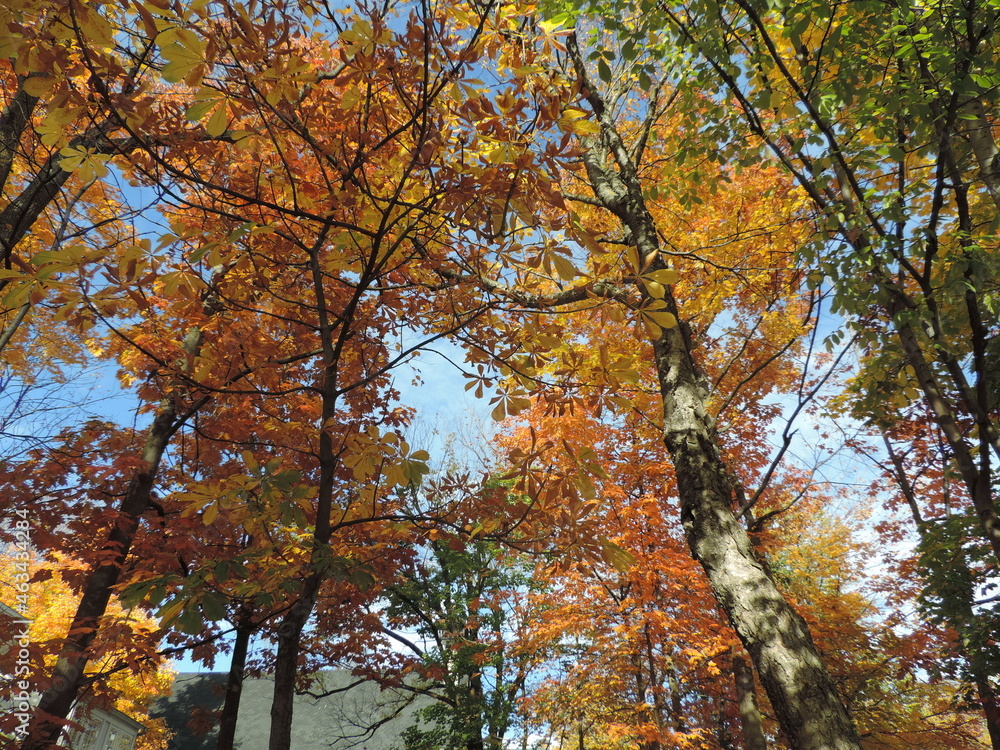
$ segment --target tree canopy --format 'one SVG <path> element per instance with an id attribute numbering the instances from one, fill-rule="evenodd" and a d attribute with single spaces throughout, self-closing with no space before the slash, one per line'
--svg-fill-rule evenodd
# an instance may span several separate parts
<path id="1" fill-rule="evenodd" d="M 73 706 L 96 685 L 111 698 L 136 692 L 112 675 L 124 668 L 150 675 L 168 654 L 231 664 L 217 747 L 231 748 L 244 674 L 274 674 L 269 748 L 291 747 L 294 694 L 330 665 L 439 701 L 405 739 L 408 748 L 596 747 L 685 748 L 1000 748 L 994 585 L 1000 549 L 993 463 L 999 458 L 995 255 L 1000 191 L 996 142 L 997 9 L 989 4 L 708 0 L 690 3 L 316 2 L 309 0 L 36 0 L 0 10 L 0 353 L 3 539 L 15 561 L 30 548 L 45 566 L 4 570 L 12 607 L 35 623 L 23 688 L 40 696 L 29 715 L 3 730 L 23 750 L 59 747 Z M 416 428 L 425 415 L 401 394 L 421 352 L 444 346 L 498 427 L 492 464 L 462 465 Z M 91 399 L 78 384 L 95 373 L 116 374 L 119 412 Z M 32 598 L 52 581 L 76 611 L 57 623 Z M 74 396 L 38 430 L 31 413 L 48 414 L 44 394 L 61 383 Z M 861 478 L 838 467 L 866 461 Z"/>

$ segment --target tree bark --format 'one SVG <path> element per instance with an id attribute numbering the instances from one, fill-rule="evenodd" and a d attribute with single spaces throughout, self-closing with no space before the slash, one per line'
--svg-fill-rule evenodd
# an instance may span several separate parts
<path id="1" fill-rule="evenodd" d="M 293 705 L 300 647 L 301 634 L 313 611 L 321 578 L 314 574 L 305 582 L 302 595 L 292 606 L 278 629 L 278 647 L 275 659 L 274 692 L 271 709 L 271 722 L 269 744 L 269 750 L 290 750 L 292 733 Z"/>
<path id="2" fill-rule="evenodd" d="M 860 750 L 860 740 L 816 648 L 804 620 L 790 606 L 754 554 L 748 534 L 734 514 L 727 470 L 722 460 L 712 424 L 706 409 L 708 392 L 694 364 L 685 338 L 678 327 L 664 331 L 654 346 L 664 410 L 664 440 L 675 464 L 682 520 L 691 551 L 708 576 L 712 590 L 754 662 L 785 734 L 795 750 Z"/>

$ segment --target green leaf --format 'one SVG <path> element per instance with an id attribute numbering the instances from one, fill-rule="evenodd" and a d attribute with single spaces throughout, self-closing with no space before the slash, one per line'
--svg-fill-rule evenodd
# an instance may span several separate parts
<path id="1" fill-rule="evenodd" d="M 604 59 L 598 59 L 598 72 L 600 79 L 606 83 L 610 82 L 612 78 L 612 73 L 610 67 Z"/>
<path id="2" fill-rule="evenodd" d="M 208 592 L 203 597 L 201 603 L 202 612 L 207 619 L 213 621 L 219 621 L 227 618 L 226 602 L 225 598 L 219 594 L 212 592 Z"/>

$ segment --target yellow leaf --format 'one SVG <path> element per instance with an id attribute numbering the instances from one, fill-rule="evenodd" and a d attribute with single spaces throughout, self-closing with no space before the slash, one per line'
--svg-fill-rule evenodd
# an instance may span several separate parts
<path id="1" fill-rule="evenodd" d="M 575 483 L 582 497 L 586 500 L 594 500 L 597 496 L 597 490 L 590 478 L 585 475 L 581 475 L 576 478 Z"/>
<path id="2" fill-rule="evenodd" d="M 614 374 L 622 381 L 629 384 L 634 385 L 638 384 L 640 379 L 640 375 L 638 371 L 634 369 L 625 369 L 627 370 L 616 371 Z"/>
<path id="3" fill-rule="evenodd" d="M 209 525 L 213 523 L 219 514 L 219 503 L 212 503 L 206 507 L 202 519 L 204 525 Z"/>
<path id="4" fill-rule="evenodd" d="M 538 22 L 538 25 L 545 34 L 552 34 L 557 29 L 563 26 L 567 18 L 567 14 L 559 14 L 559 15 L 550 20 L 543 20 Z"/>
<path id="5" fill-rule="evenodd" d="M 342 95 L 339 107 L 343 109 L 352 109 L 361 101 L 362 95 L 356 86 L 348 88 Z"/>
<path id="6" fill-rule="evenodd" d="M 650 279 L 664 285 L 670 285 L 676 283 L 679 277 L 677 271 L 673 269 L 659 269 L 661 270 L 654 271 L 644 274 L 644 278 Z"/>
<path id="7" fill-rule="evenodd" d="M 259 470 L 260 466 L 252 452 L 248 450 L 244 450 L 241 454 L 244 463 L 251 472 L 256 472 Z"/>
<path id="8" fill-rule="evenodd" d="M 668 329 L 675 327 L 677 323 L 676 317 L 672 314 L 667 312 L 643 311 L 643 315 L 661 328 Z"/>
<path id="9" fill-rule="evenodd" d="M 661 283 L 651 280 L 647 280 L 644 276 L 643 278 L 644 286 L 649 294 L 653 297 L 661 299 L 665 296 L 665 288 Z"/>
<path id="10" fill-rule="evenodd" d="M 195 37 L 195 49 L 175 42 L 165 47 L 162 51 L 164 57 L 168 62 L 163 67 L 161 73 L 164 79 L 171 83 L 175 83 L 185 80 L 189 85 L 193 85 L 189 78 L 204 62 L 203 52 Z"/>
<path id="11" fill-rule="evenodd" d="M 112 28 L 106 19 L 98 12 L 81 5 L 77 12 L 76 21 L 80 29 L 88 39 L 89 46 L 97 48 L 112 46 Z"/>
<path id="12" fill-rule="evenodd" d="M 552 261 L 560 278 L 565 281 L 569 281 L 575 278 L 577 272 L 572 262 L 563 256 L 559 255 L 552 255 Z"/>
<path id="13" fill-rule="evenodd" d="M 563 345 L 563 341 L 560 337 L 550 334 L 539 334 L 535 339 L 538 345 L 547 349 L 554 349 Z"/>
<path id="14" fill-rule="evenodd" d="M 641 263 L 637 249 L 631 246 L 626 248 L 625 253 L 626 259 L 634 272 L 638 274 L 641 270 Z"/>
<path id="15" fill-rule="evenodd" d="M 592 135 L 600 133 L 600 125 L 593 121 L 581 119 L 575 119 L 571 120 L 561 120 L 565 129 L 577 135 Z"/>
<path id="16" fill-rule="evenodd" d="M 213 137 L 219 137 L 226 131 L 228 124 L 228 109 L 225 103 L 222 103 L 216 110 L 206 126 L 206 132 Z"/>
<path id="17" fill-rule="evenodd" d="M 212 108 L 218 105 L 220 98 L 217 97 L 213 98 L 200 100 L 189 106 L 186 112 L 186 116 L 189 121 L 195 122 L 200 120 L 205 117 Z"/>
<path id="18" fill-rule="evenodd" d="M 621 573 L 627 573 L 630 568 L 636 564 L 636 559 L 634 555 L 606 538 L 602 537 L 600 540 L 602 555 L 605 561 Z"/>
<path id="19" fill-rule="evenodd" d="M 22 87 L 26 93 L 33 97 L 40 98 L 45 97 L 54 86 L 54 80 L 47 75 L 34 75 L 30 76 L 24 80 Z"/>

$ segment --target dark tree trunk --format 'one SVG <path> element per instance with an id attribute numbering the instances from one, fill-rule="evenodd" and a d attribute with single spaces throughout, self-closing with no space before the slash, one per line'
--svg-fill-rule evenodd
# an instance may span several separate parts
<path id="1" fill-rule="evenodd" d="M 293 703 L 298 666 L 301 634 L 313 611 L 320 580 L 317 576 L 313 575 L 305 582 L 302 595 L 290 609 L 278 629 L 278 647 L 275 660 L 274 691 L 271 709 L 270 750 L 290 750 L 293 714 Z"/>
<path id="2" fill-rule="evenodd" d="M 240 607 L 236 623 L 236 635 L 233 647 L 231 664 L 229 670 L 224 704 L 219 720 L 219 731 L 216 750 L 233 750 L 243 683 L 250 641 L 254 631 L 254 625 L 252 621 L 252 612 L 248 606 Z"/>
<path id="3" fill-rule="evenodd" d="M 313 571 L 304 580 L 300 597 L 290 608 L 278 629 L 278 647 L 275 660 L 275 680 L 271 711 L 269 750 L 291 750 L 293 703 L 301 637 L 304 627 L 312 615 L 324 577 Z M 336 326 L 330 315 L 326 301 L 323 276 L 319 261 L 319 253 L 325 241 L 325 235 L 320 235 L 311 253 L 310 261 L 323 356 L 323 377 L 321 390 L 322 426 L 335 421 L 338 395 L 337 386 L 339 354 L 348 335 L 349 326 L 341 324 L 338 338 L 334 333 Z M 338 460 L 330 429 L 320 429 L 318 439 L 319 478 L 316 517 L 311 556 L 311 569 L 315 572 L 318 560 L 327 551 L 332 533 L 331 518 Z M 343 313 L 342 321 L 351 321 L 367 284 L 362 283 Z"/>

